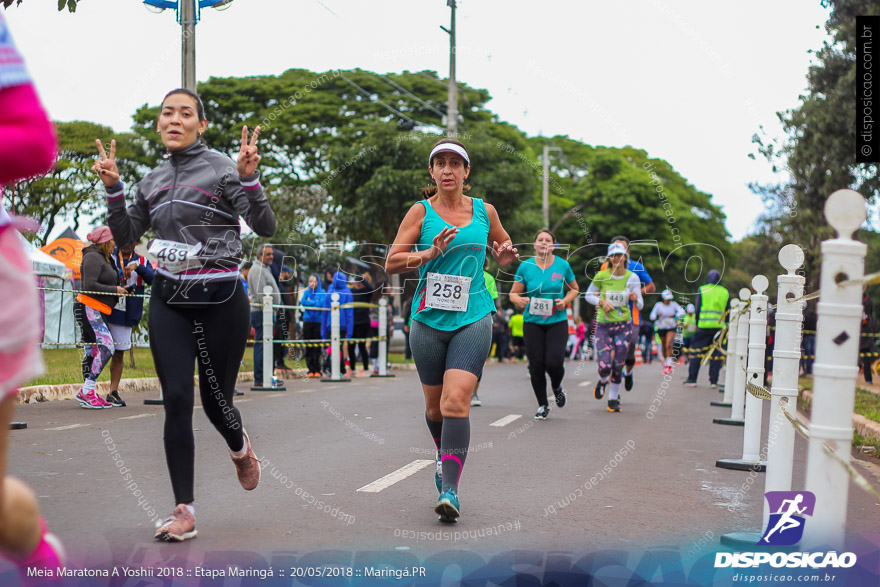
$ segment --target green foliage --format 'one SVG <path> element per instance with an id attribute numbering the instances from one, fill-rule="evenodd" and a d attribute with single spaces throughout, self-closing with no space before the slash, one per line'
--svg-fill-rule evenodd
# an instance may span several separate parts
<path id="1" fill-rule="evenodd" d="M 623 148 L 593 147 L 565 137 L 528 139 L 536 159 L 546 143 L 561 148 L 561 153 L 551 153 L 550 209 L 551 229 L 559 242 L 569 245 L 568 258 L 584 290 L 597 271 L 611 239 L 621 233 L 632 240 L 631 256 L 645 265 L 660 290 L 667 287 L 680 294 L 693 294 L 711 269 L 726 270 L 731 252 L 724 223 L 724 215 L 707 194 L 697 191 L 665 161 L 650 159 L 644 151 L 628 147 Z M 534 233 L 527 235 L 530 244 Z M 535 173 L 543 173 L 539 166 Z"/>
<path id="2" fill-rule="evenodd" d="M 91 168 L 97 155 L 95 139 L 100 138 L 108 145 L 112 136 L 117 139 L 117 157 L 121 178 L 129 185 L 138 180 L 143 170 L 140 166 L 144 154 L 131 134 L 116 135 L 107 127 L 88 122 L 55 123 L 59 146 L 58 158 L 52 170 L 45 175 L 18 182 L 6 192 L 12 209 L 17 214 L 32 217 L 43 226 L 42 237 L 30 236 L 42 245 L 57 223 L 69 217 L 77 231 L 81 216 L 94 214 L 104 206 L 103 187 Z"/>
<path id="3" fill-rule="evenodd" d="M 443 136 L 442 120 L 446 101 L 446 83 L 431 72 L 380 75 L 360 70 L 316 73 L 293 68 L 280 75 L 239 78 L 212 78 L 199 86 L 209 124 L 203 138 L 209 146 L 236 158 L 243 126 L 261 126 L 260 144 L 262 182 L 279 221 L 275 237 L 249 240 L 246 250 L 264 241 L 286 250 L 287 264 L 296 264 L 300 278 L 355 256 L 381 267 L 383 256 L 408 208 L 423 197 L 420 189 L 430 183 L 427 158 L 433 144 Z M 725 240 L 724 217 L 709 195 L 696 190 L 665 161 L 650 159 L 641 149 L 594 147 L 564 136 L 530 138 L 513 125 L 500 121 L 485 107 L 490 98 L 487 91 L 461 86 L 461 140 L 467 145 L 472 162 L 468 193 L 494 204 L 505 228 L 527 257 L 536 231 L 542 227 L 541 202 L 542 154 L 545 144 L 562 150 L 552 152 L 550 168 L 550 209 L 552 226 L 585 289 L 597 267 L 587 265 L 605 254 L 608 241 L 616 234 L 625 234 L 635 241 L 633 256 L 642 260 L 660 287 L 692 294 L 711 268 L 723 269 L 732 250 Z M 65 157 L 76 161 L 65 188 L 56 190 L 66 198 L 56 211 L 46 210 L 44 221 L 79 204 L 78 212 L 99 210 L 100 199 L 90 199 L 95 181 L 90 171 L 95 137 L 109 138 L 109 129 L 86 123 L 68 123 L 79 127 L 64 129 Z M 133 135 L 119 136 L 121 168 L 128 184 L 139 173 L 158 164 L 165 151 L 155 129 L 159 106 L 144 105 L 134 115 Z"/>
<path id="4" fill-rule="evenodd" d="M 61 11 L 67 6 L 68 11 L 72 13 L 76 11 L 77 6 L 79 0 L 58 0 L 58 10 Z M 14 3 L 18 6 L 22 3 L 23 0 L 2 0 L 4 8 L 8 8 L 10 6 Z"/>
<path id="5" fill-rule="evenodd" d="M 867 0 L 820 0 L 823 6 L 832 10 L 825 27 L 831 38 L 815 54 L 815 59 L 808 72 L 808 90 L 800 99 L 800 106 L 793 110 L 777 113 L 787 135 L 785 142 L 767 141 L 762 130 L 753 140 L 759 153 L 774 165 L 774 170 L 786 172 L 791 178 L 775 186 L 752 185 L 752 189 L 763 197 L 769 207 L 764 219 L 764 229 L 805 249 L 805 269 L 809 290 L 817 287 L 819 275 L 819 247 L 822 240 L 834 237 L 822 214 L 825 200 L 834 190 L 851 187 L 873 201 L 880 188 L 877 164 L 859 164 L 855 162 L 856 57 L 855 16 L 880 13 L 880 2 Z"/>

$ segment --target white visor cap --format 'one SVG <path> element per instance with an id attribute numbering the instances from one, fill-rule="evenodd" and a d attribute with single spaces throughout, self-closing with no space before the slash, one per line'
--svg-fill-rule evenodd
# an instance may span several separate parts
<path id="1" fill-rule="evenodd" d="M 429 167 L 431 166 L 434 156 L 441 152 L 452 152 L 457 154 L 463 158 L 467 166 L 469 166 L 469 157 L 466 150 L 462 147 L 453 143 L 443 143 L 435 146 L 432 150 L 429 156 Z"/>
<path id="2" fill-rule="evenodd" d="M 607 255 L 610 256 L 617 254 L 626 254 L 626 249 L 623 244 L 619 243 L 613 243 L 608 247 Z"/>

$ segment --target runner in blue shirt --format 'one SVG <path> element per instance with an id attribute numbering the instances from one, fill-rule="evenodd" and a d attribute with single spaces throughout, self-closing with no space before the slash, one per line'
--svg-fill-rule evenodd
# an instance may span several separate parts
<path id="1" fill-rule="evenodd" d="M 557 406 L 561 408 L 566 405 L 566 394 L 562 386 L 564 374 L 564 361 L 568 331 L 568 321 L 565 308 L 579 294 L 579 288 L 572 269 L 567 261 L 554 255 L 555 238 L 549 230 L 541 230 L 535 237 L 535 257 L 522 262 L 518 268 L 509 298 L 513 304 L 524 311 L 524 338 L 532 387 L 539 405 L 535 419 L 546 420 L 550 410 L 547 395 L 547 375 L 549 375 Z"/>

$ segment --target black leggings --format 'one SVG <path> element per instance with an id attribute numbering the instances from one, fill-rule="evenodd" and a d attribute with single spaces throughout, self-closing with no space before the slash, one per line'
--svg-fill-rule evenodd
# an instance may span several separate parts
<path id="1" fill-rule="evenodd" d="M 176 504 L 194 502 L 194 467 L 195 449 L 192 421 L 194 405 L 193 367 L 197 363 L 200 395 L 205 414 L 224 439 L 230 450 L 239 452 L 244 446 L 241 418 L 238 409 L 233 406 L 233 394 L 239 368 L 245 349 L 250 326 L 248 301 L 243 289 L 235 281 L 208 285 L 207 303 L 198 305 L 168 304 L 158 293 L 160 289 L 154 283 L 149 314 L 149 330 L 152 355 L 161 385 L 165 411 L 164 440 L 166 458 Z M 202 283 L 192 289 L 203 290 Z"/>
<path id="2" fill-rule="evenodd" d="M 524 323 L 524 338 L 532 387 L 538 402 L 539 406 L 548 406 L 546 383 L 546 375 L 550 375 L 551 387 L 555 390 L 561 386 L 564 375 L 564 361 L 568 331 L 568 321 L 560 321 L 555 323 L 545 325 L 529 322 Z"/>
<path id="3" fill-rule="evenodd" d="M 367 350 L 367 343 L 365 342 L 352 343 L 352 348 L 349 354 L 353 354 L 354 347 L 356 347 L 360 358 L 363 364 L 364 369 L 369 371 L 370 367 L 370 357 Z M 368 338 L 372 336 L 372 331 L 370 322 L 354 324 L 353 326 L 352 335 L 353 338 Z M 353 356 L 351 359 L 352 368 L 355 368 L 355 361 Z"/>
<path id="4" fill-rule="evenodd" d="M 307 368 L 309 373 L 321 373 L 322 357 L 322 352 L 325 347 L 316 347 L 308 346 L 305 351 Z M 303 322 L 303 340 L 316 340 L 321 339 L 321 322 Z"/>

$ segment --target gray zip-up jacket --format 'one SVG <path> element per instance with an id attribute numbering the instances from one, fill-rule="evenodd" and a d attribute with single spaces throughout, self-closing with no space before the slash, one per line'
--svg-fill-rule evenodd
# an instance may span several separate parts
<path id="1" fill-rule="evenodd" d="M 239 178 L 235 163 L 227 156 L 209 149 L 199 141 L 186 148 L 172 153 L 169 159 L 152 171 L 139 183 L 133 203 L 126 207 L 123 184 L 107 189 L 108 211 L 107 222 L 116 241 L 121 247 L 135 242 L 152 226 L 159 239 L 189 244 L 201 243 L 201 250 L 183 272 L 171 273 L 160 268 L 157 272 L 168 278 L 188 280 L 232 280 L 238 278 L 238 266 L 242 257 L 239 218 L 243 217 L 248 226 L 259 236 L 268 237 L 274 235 L 276 224 L 275 216 L 259 182 L 259 172 L 248 178 Z"/>

